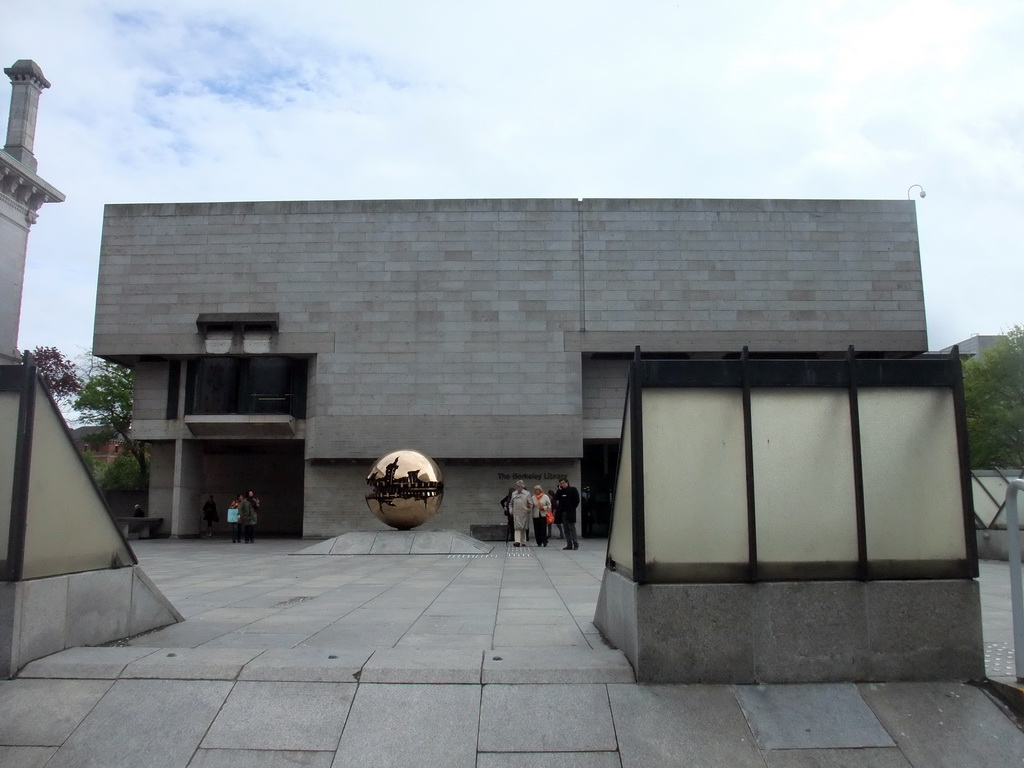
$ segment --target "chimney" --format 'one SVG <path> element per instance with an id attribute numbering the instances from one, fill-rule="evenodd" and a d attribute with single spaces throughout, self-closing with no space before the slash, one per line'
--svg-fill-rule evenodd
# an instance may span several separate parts
<path id="1" fill-rule="evenodd" d="M 4 69 L 4 73 L 8 75 L 12 83 L 12 91 L 6 141 L 4 151 L 34 173 L 37 169 L 37 163 L 33 151 L 39 97 L 42 90 L 50 86 L 39 67 L 34 61 L 22 59 L 15 62 L 13 66 Z"/>

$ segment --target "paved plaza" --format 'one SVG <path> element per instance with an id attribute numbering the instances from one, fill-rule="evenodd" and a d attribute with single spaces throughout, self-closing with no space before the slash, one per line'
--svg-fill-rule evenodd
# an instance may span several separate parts
<path id="1" fill-rule="evenodd" d="M 637 685 L 625 656 L 606 645 L 592 623 L 603 567 L 605 540 L 584 539 L 579 551 L 565 552 L 556 538 L 547 549 L 515 550 L 498 543 L 488 554 L 329 555 L 296 553 L 321 546 L 295 539 L 239 544 L 218 538 L 135 542 L 141 566 L 187 620 L 105 648 L 73 648 L 29 664 L 16 680 L 0 681 L 0 766 L 149 767 L 375 766 L 597 768 L 688 766 L 735 768 L 916 768 L 1024 766 L 1024 733 L 982 687 L 957 683 L 826 684 L 753 686 Z M 1008 569 L 1005 563 L 982 563 L 981 586 L 989 676 L 1006 675 L 1012 668 Z"/>

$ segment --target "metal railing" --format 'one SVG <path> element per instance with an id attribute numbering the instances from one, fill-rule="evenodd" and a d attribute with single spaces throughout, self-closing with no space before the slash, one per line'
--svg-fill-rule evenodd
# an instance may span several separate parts
<path id="1" fill-rule="evenodd" d="M 1010 574 L 1011 602 L 1013 626 L 1015 666 L 1015 673 L 1018 681 L 1024 681 L 1024 589 L 1022 589 L 1022 571 L 1020 537 L 1020 529 L 1017 500 L 1017 491 L 1024 488 L 1024 480 L 1016 479 L 1009 482 L 1006 494 L 1005 508 L 1006 512 L 1007 540 Z"/>

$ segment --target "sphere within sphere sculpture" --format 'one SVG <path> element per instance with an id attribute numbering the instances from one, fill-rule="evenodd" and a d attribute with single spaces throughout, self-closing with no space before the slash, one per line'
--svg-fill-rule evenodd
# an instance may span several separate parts
<path id="1" fill-rule="evenodd" d="M 409 530 L 422 524 L 440 510 L 443 494 L 442 473 L 434 461 L 425 455 L 416 451 L 404 449 L 385 454 L 375 462 L 367 479 L 367 483 L 371 488 L 366 497 L 367 504 L 371 512 L 384 523 L 399 530 Z"/>

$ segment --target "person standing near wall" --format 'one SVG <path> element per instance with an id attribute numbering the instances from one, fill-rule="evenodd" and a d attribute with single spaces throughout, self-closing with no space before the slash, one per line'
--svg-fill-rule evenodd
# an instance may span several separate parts
<path id="1" fill-rule="evenodd" d="M 533 507 L 534 528 L 536 537 L 536 542 L 538 547 L 546 547 L 548 542 L 548 537 L 547 533 L 548 527 L 547 516 L 552 510 L 552 505 L 550 497 L 546 494 L 540 485 L 536 485 L 533 490 L 533 495 L 532 499 Z"/>
<path id="2" fill-rule="evenodd" d="M 577 509 L 580 503 L 580 494 L 575 487 L 570 486 L 567 478 L 562 478 L 559 482 L 559 489 L 556 493 L 556 501 L 561 516 L 562 530 L 567 545 L 562 549 L 567 550 L 574 550 L 579 548 L 576 527 Z"/>
<path id="3" fill-rule="evenodd" d="M 561 518 L 557 502 L 557 495 L 554 490 L 548 489 L 547 494 L 551 500 L 553 516 L 553 521 L 547 525 L 547 537 L 549 541 L 552 537 L 552 525 L 556 529 L 558 534 L 557 538 L 561 539 L 565 537 L 562 530 Z"/>
<path id="4" fill-rule="evenodd" d="M 526 491 L 524 481 L 518 480 L 509 502 L 509 508 L 512 516 L 514 529 L 514 547 L 525 546 L 526 532 L 532 508 L 532 502 L 530 494 Z"/>
<path id="5" fill-rule="evenodd" d="M 227 514 L 227 521 L 231 527 L 232 539 L 233 544 L 241 541 L 241 525 L 239 521 L 239 508 L 242 496 L 238 494 L 230 503 Z"/>
<path id="6" fill-rule="evenodd" d="M 203 514 L 203 519 L 207 525 L 207 537 L 212 537 L 213 533 L 212 529 L 215 522 L 219 522 L 219 517 L 216 503 L 213 495 L 210 495 L 204 505 L 202 510 Z"/>
<path id="7" fill-rule="evenodd" d="M 259 504 L 258 500 L 255 496 L 253 491 L 250 490 L 242 495 L 242 499 L 239 505 L 239 521 L 243 529 L 244 543 L 254 543 L 254 531 L 258 518 L 257 512 Z"/>

